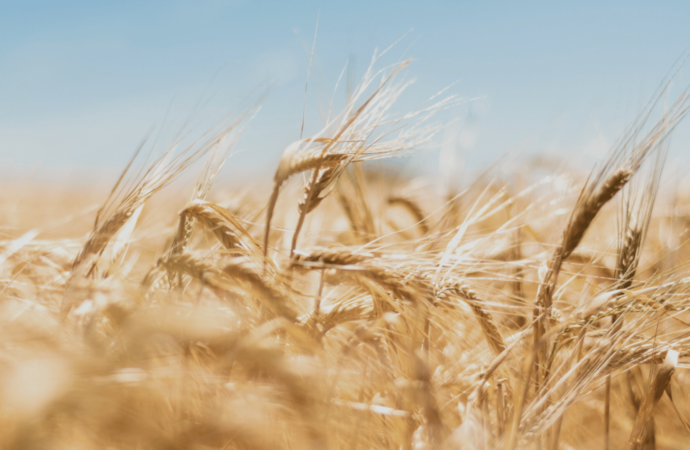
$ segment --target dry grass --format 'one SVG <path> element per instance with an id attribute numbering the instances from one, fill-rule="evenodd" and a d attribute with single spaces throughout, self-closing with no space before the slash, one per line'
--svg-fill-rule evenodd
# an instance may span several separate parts
<path id="1" fill-rule="evenodd" d="M 686 244 L 690 196 L 664 190 L 661 179 L 668 135 L 686 114 L 689 92 L 683 92 L 660 113 L 656 101 L 667 95 L 666 83 L 605 159 L 583 183 L 578 174 L 556 173 L 544 180 L 534 179 L 529 167 L 515 167 L 533 185 L 521 189 L 488 172 L 452 199 L 418 183 L 369 171 L 367 162 L 423 147 L 439 128 L 429 122 L 434 113 L 461 101 L 452 96 L 404 115 L 393 115 L 393 105 L 407 84 L 398 80 L 405 63 L 376 72 L 370 68 L 346 107 L 317 134 L 289 146 L 279 164 L 270 194 L 214 193 L 211 189 L 232 143 L 226 138 L 242 127 L 254 105 L 179 152 L 174 143 L 154 162 L 129 166 L 101 209 L 93 207 L 95 196 L 71 192 L 2 197 L 4 238 L 0 245 L 0 447 L 10 449 L 276 449 L 465 449 L 681 448 L 688 439 L 690 411 L 687 399 L 690 346 L 690 251 Z M 181 209 L 153 205 L 150 199 L 201 157 L 207 161 Z"/>

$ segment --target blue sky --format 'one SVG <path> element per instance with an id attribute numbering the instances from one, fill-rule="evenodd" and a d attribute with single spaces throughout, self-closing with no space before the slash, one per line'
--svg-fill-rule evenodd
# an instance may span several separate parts
<path id="1" fill-rule="evenodd" d="M 211 82 L 209 109 L 239 97 L 266 81 L 273 86 L 259 115 L 248 126 L 239 145 L 243 152 L 231 159 L 232 170 L 273 170 L 283 148 L 299 137 L 304 88 L 317 15 L 320 20 L 308 102 L 307 130 L 319 127 L 318 101 L 327 102 L 338 75 L 349 58 L 356 62 L 356 73 L 361 76 L 375 48 L 384 48 L 406 35 L 392 52 L 396 58 L 404 54 L 414 58 L 408 74 L 417 80 L 399 107 L 413 106 L 454 82 L 452 92 L 465 98 L 483 97 L 438 118 L 449 124 L 444 139 L 457 143 L 467 166 L 481 165 L 520 144 L 528 151 L 598 156 L 639 109 L 690 42 L 690 2 L 531 2 L 395 1 L 138 1 L 107 2 L 45 1 L 0 2 L 0 162 L 4 167 L 93 168 L 121 167 L 151 126 L 161 126 L 168 110 L 169 130 L 190 112 Z M 675 155 L 686 155 L 690 123 L 682 128 L 673 141 Z M 439 165 L 432 152 L 423 158 L 426 165 Z"/>

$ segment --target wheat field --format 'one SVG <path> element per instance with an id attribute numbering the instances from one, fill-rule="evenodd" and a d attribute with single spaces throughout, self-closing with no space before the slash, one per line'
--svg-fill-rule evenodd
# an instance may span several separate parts
<path id="1" fill-rule="evenodd" d="M 374 61 L 341 111 L 332 111 L 324 129 L 287 147 L 269 187 L 211 189 L 242 128 L 248 126 L 261 101 L 246 104 L 185 147 L 177 137 L 159 153 L 145 159 L 146 142 L 111 191 L 37 187 L 18 193 L 7 185 L 1 198 L 3 239 L 0 245 L 0 448 L 7 449 L 615 449 L 683 449 L 690 433 L 688 358 L 690 354 L 690 277 L 687 241 L 690 199 L 677 184 L 663 183 L 669 136 L 688 111 L 690 92 L 670 93 L 671 74 L 590 175 L 532 161 L 478 173 L 458 191 L 397 171 L 379 160 L 407 155 L 428 146 L 441 128 L 433 116 L 464 101 L 443 92 L 417 109 L 400 113 L 394 105 L 407 86 L 405 62 L 382 68 Z M 191 172 L 197 180 L 164 202 L 155 201 Z"/>

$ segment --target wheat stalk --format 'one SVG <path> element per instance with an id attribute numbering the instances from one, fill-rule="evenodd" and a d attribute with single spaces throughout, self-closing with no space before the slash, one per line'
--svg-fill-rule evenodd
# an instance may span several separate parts
<path id="1" fill-rule="evenodd" d="M 642 437 L 653 411 L 654 407 L 663 394 L 670 381 L 678 362 L 678 351 L 670 350 L 667 354 L 664 362 L 657 372 L 644 397 L 634 424 L 629 440 L 631 450 L 640 449 L 642 448 L 643 441 Z"/>

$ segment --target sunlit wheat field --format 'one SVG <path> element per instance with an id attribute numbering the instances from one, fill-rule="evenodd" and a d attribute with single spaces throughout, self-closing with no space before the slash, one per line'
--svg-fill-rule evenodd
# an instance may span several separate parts
<path id="1" fill-rule="evenodd" d="M 112 187 L 6 183 L 0 198 L 0 448 L 6 449 L 622 449 L 684 449 L 689 437 L 690 281 L 688 239 L 690 197 L 682 182 L 672 181 L 665 166 L 671 134 L 689 111 L 690 91 L 678 87 L 674 68 L 589 174 L 547 159 L 503 157 L 485 170 L 420 176 L 386 160 L 409 156 L 433 146 L 442 125 L 438 114 L 469 101 L 444 90 L 413 109 L 401 109 L 396 102 L 408 86 L 409 60 L 385 66 L 376 55 L 360 80 L 353 80 L 343 107 L 330 105 L 322 130 L 303 136 L 285 149 L 269 185 L 228 186 L 218 179 L 242 131 L 251 126 L 267 92 L 260 89 L 242 98 L 218 119 L 203 120 L 163 143 L 150 134 Z"/>

